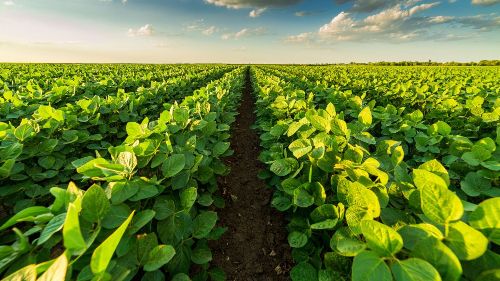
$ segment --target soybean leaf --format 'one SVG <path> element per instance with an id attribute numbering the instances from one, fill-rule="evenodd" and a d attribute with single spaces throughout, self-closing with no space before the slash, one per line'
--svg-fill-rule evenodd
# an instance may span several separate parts
<path id="1" fill-rule="evenodd" d="M 369 251 L 364 251 L 357 255 L 354 259 L 352 267 L 352 281 L 393 281 L 392 277 L 391 272 L 389 268 L 382 258 L 373 252 Z"/>
<path id="2" fill-rule="evenodd" d="M 118 245 L 121 239 L 134 215 L 134 210 L 118 229 L 117 229 L 103 242 L 95 249 L 92 255 L 90 263 L 91 269 L 96 276 L 105 272 Z"/>
<path id="3" fill-rule="evenodd" d="M 158 245 L 151 250 L 148 255 L 146 263 L 144 265 L 144 270 L 150 272 L 150 271 L 154 271 L 161 268 L 162 266 L 166 264 L 172 259 L 175 254 L 175 250 L 172 246 L 168 245 Z"/>

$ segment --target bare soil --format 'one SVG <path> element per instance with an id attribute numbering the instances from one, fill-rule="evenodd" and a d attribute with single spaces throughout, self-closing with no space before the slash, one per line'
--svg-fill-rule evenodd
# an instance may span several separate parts
<path id="1" fill-rule="evenodd" d="M 255 102 L 252 91 L 249 71 L 247 71 L 245 86 L 237 120 L 232 126 L 232 133 L 231 146 L 235 153 L 224 161 L 232 168 L 230 174 L 224 177 L 219 178 L 219 187 L 226 202 L 226 207 L 218 211 L 220 226 L 229 227 L 227 231 L 220 240 L 210 244 L 214 257 L 212 264 L 221 268 L 227 273 L 227 280 L 250 281 L 289 280 L 288 273 L 292 264 L 292 260 L 287 240 L 287 235 L 285 225 L 286 221 L 282 214 L 270 206 L 273 191 L 267 187 L 265 182 L 257 177 L 258 172 L 266 167 L 258 160 L 259 150 L 259 136 L 251 127 L 255 121 Z"/>

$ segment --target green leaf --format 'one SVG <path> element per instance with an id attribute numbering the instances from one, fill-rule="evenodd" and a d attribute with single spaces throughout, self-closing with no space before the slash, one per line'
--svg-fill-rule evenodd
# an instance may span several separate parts
<path id="1" fill-rule="evenodd" d="M 419 258 L 428 262 L 434 267 L 435 267 L 444 281 L 454 281 L 459 280 L 462 273 L 462 267 L 459 260 L 456 256 L 451 249 L 450 249 L 438 239 L 434 237 L 431 237 L 418 241 L 411 253 L 411 257 Z"/>
<path id="2" fill-rule="evenodd" d="M 37 275 L 37 269 L 36 271 L 37 266 L 35 264 L 31 264 L 31 265 L 26 266 L 13 273 L 1 280 L 4 281 L 36 281 Z"/>
<path id="3" fill-rule="evenodd" d="M 435 134 L 437 133 L 444 136 L 448 136 L 451 132 L 451 128 L 447 123 L 442 121 L 438 121 L 429 127 L 428 130 L 429 134 Z"/>
<path id="4" fill-rule="evenodd" d="M 175 250 L 172 246 L 168 245 L 158 245 L 149 252 L 146 263 L 144 265 L 144 270 L 149 272 L 154 271 L 159 269 L 164 265 L 168 263 L 174 256 L 176 252 L 175 251 Z"/>
<path id="5" fill-rule="evenodd" d="M 369 127 L 372 123 L 372 116 L 371 112 L 370 107 L 367 106 L 359 113 L 358 118 L 359 122 L 365 126 L 365 127 Z"/>
<path id="6" fill-rule="evenodd" d="M 486 192 L 492 188 L 490 180 L 482 176 L 480 173 L 476 172 L 469 172 L 461 182 L 460 181 L 461 188 L 468 196 L 475 197 L 485 193 Z"/>
<path id="7" fill-rule="evenodd" d="M 419 166 L 419 169 L 428 171 L 429 172 L 433 173 L 442 178 L 446 184 L 446 188 L 450 183 L 450 181 L 449 177 L 448 172 L 444 166 L 438 161 L 434 159 L 426 162 L 423 164 Z"/>
<path id="8" fill-rule="evenodd" d="M 202 212 L 194 219 L 193 224 L 193 237 L 200 239 L 206 237 L 211 231 L 215 225 L 217 221 L 218 217 L 217 218 L 217 213 L 212 211 L 205 211 L 207 212 Z"/>
<path id="9" fill-rule="evenodd" d="M 14 166 L 16 160 L 14 159 L 7 159 L 2 165 L 0 168 L 0 178 L 6 178 L 10 176 L 12 169 Z"/>
<path id="10" fill-rule="evenodd" d="M 189 187 L 191 188 L 183 189 L 180 193 L 181 206 L 185 209 L 189 209 L 193 206 L 196 201 L 197 197 L 197 188 L 193 187 Z"/>
<path id="11" fill-rule="evenodd" d="M 69 204 L 67 213 L 65 221 L 63 227 L 63 234 L 64 248 L 77 252 L 84 250 L 87 246 L 81 232 L 80 227 L 79 216 L 78 218 L 79 213 L 79 209 L 77 201 L 81 200 L 81 197 L 78 197 L 74 203 Z"/>
<path id="12" fill-rule="evenodd" d="M 461 221 L 449 224 L 449 230 L 448 234 L 445 239 L 445 244 L 450 248 L 451 248 L 456 255 L 460 260 L 471 260 L 475 259 L 479 257 L 485 253 L 488 247 L 488 239 L 479 231 L 471 227 L 465 223 Z"/>
<path id="13" fill-rule="evenodd" d="M 121 225 L 118 229 L 117 229 L 101 244 L 95 249 L 92 255 L 90 263 L 91 269 L 96 276 L 105 272 L 118 245 L 121 239 L 134 215 L 134 210 L 128 217 Z"/>
<path id="14" fill-rule="evenodd" d="M 397 261 L 393 263 L 391 267 L 394 277 L 395 281 L 441 281 L 441 277 L 436 269 L 426 261 L 416 258 L 411 258 L 401 261 Z"/>
<path id="15" fill-rule="evenodd" d="M 307 235 L 301 232 L 295 231 L 293 231 L 289 233 L 288 238 L 289 245 L 293 248 L 300 248 L 306 245 L 308 239 Z"/>
<path id="16" fill-rule="evenodd" d="M 288 147 L 293 154 L 295 158 L 299 159 L 300 158 L 310 152 L 312 149 L 311 141 L 306 139 L 298 139 L 294 141 Z"/>
<path id="17" fill-rule="evenodd" d="M 108 187 L 111 191 L 111 202 L 115 205 L 119 204 L 124 202 L 135 195 L 139 190 L 139 185 L 134 182 L 127 181 L 125 182 L 115 182 L 109 183 Z"/>
<path id="18" fill-rule="evenodd" d="M 443 235 L 440 230 L 433 225 L 425 223 L 418 224 L 406 225 L 399 229 L 398 231 L 403 238 L 404 243 L 404 247 L 410 250 L 413 250 L 417 243 L 420 241 L 430 237 L 433 237 L 439 240 L 444 239 Z"/>
<path id="19" fill-rule="evenodd" d="M 446 189 L 448 188 L 448 185 L 446 181 L 443 177 L 444 176 L 422 169 L 414 169 L 412 174 L 414 183 L 417 188 L 421 190 L 422 188 L 426 187 Z M 449 179 L 448 177 L 448 181 L 449 183 Z"/>
<path id="20" fill-rule="evenodd" d="M 20 125 L 15 129 L 14 134 L 15 137 L 22 142 L 23 141 L 32 136 L 35 135 L 35 130 L 32 125 L 28 123 L 25 123 Z"/>
<path id="21" fill-rule="evenodd" d="M 279 176 L 285 176 L 289 174 L 293 171 L 298 167 L 298 163 L 296 159 L 290 158 L 287 158 L 283 159 L 279 159 L 273 162 L 270 168 L 270 170 L 274 173 Z"/>
<path id="22" fill-rule="evenodd" d="M 94 184 L 84 193 L 82 200 L 82 209 L 81 214 L 83 218 L 89 222 L 96 222 L 100 221 L 105 217 L 108 212 L 110 208 L 110 204 L 103 189 L 99 186 Z"/>
<path id="23" fill-rule="evenodd" d="M 196 264 L 201 265 L 209 263 L 212 259 L 212 253 L 209 247 L 205 243 L 201 243 L 204 245 L 198 245 L 193 251 L 191 257 L 192 262 Z"/>
<path id="24" fill-rule="evenodd" d="M 178 273 L 180 274 L 176 274 L 171 281 L 191 281 L 191 280 L 188 275 L 187 275 L 183 273 Z"/>
<path id="25" fill-rule="evenodd" d="M 34 207 L 29 207 L 17 213 L 8 220 L 1 226 L 0 227 L 0 231 L 4 230 L 8 228 L 22 220 L 31 217 L 35 217 L 39 215 L 50 213 L 50 211 L 48 208 L 39 206 L 32 206 Z"/>
<path id="26" fill-rule="evenodd" d="M 310 228 L 313 229 L 319 230 L 320 229 L 333 229 L 336 225 L 338 221 L 338 219 L 327 219 L 327 220 L 311 224 Z"/>
<path id="27" fill-rule="evenodd" d="M 304 208 L 311 206 L 314 204 L 315 200 L 314 196 L 311 195 L 303 186 L 300 187 L 294 190 L 293 197 L 293 202 L 296 206 Z"/>
<path id="28" fill-rule="evenodd" d="M 230 143 L 228 142 L 219 142 L 215 144 L 213 150 L 213 154 L 212 154 L 214 157 L 218 157 L 222 155 L 229 149 L 230 145 Z"/>
<path id="29" fill-rule="evenodd" d="M 376 221 L 370 220 L 366 220 L 361 222 L 361 229 L 369 248 L 376 252 L 381 256 L 389 257 L 393 256 L 401 250 L 403 246 L 403 241 L 401 236 L 395 230 L 390 227 Z"/>
<path id="30" fill-rule="evenodd" d="M 389 268 L 382 258 L 372 252 L 368 251 L 364 251 L 357 255 L 354 259 L 352 267 L 352 281 L 393 281 L 392 276 Z"/>
<path id="31" fill-rule="evenodd" d="M 184 169 L 186 163 L 186 159 L 184 154 L 173 154 L 164 161 L 162 165 L 162 172 L 164 176 L 168 178 L 176 175 L 181 171 Z"/>
<path id="32" fill-rule="evenodd" d="M 500 198 L 494 198 L 488 199 L 480 203 L 476 209 L 468 216 L 469 224 L 476 229 L 482 232 L 489 240 L 498 245 L 500 245 Z"/>
<path id="33" fill-rule="evenodd" d="M 37 241 L 37 245 L 40 245 L 44 243 L 49 240 L 52 236 L 54 234 L 62 229 L 66 217 L 66 213 L 61 213 L 61 214 L 54 216 L 47 224 L 44 228 Z"/>
<path id="34" fill-rule="evenodd" d="M 37 280 L 38 281 L 63 281 L 65 280 L 68 264 L 68 260 L 66 254 L 66 252 L 65 252 L 57 258 L 54 262 Z"/>
<path id="35" fill-rule="evenodd" d="M 137 213 L 132 221 L 132 222 L 128 231 L 128 234 L 134 234 L 147 224 L 154 218 L 156 214 L 154 210 L 147 209 Z"/>
<path id="36" fill-rule="evenodd" d="M 131 211 L 129 206 L 125 204 L 120 204 L 118 205 L 112 205 L 109 211 L 102 221 L 102 226 L 107 229 L 113 229 L 119 226 L 126 220 L 129 215 Z"/>
<path id="37" fill-rule="evenodd" d="M 492 270 L 486 271 L 481 274 L 475 281 L 495 281 L 500 280 L 500 269 L 494 269 Z"/>
<path id="38" fill-rule="evenodd" d="M 348 228 L 344 227 L 337 230 L 330 241 L 330 247 L 339 253 L 344 256 L 353 257 L 357 255 L 366 249 L 366 244 L 356 238 Z"/>
<path id="39" fill-rule="evenodd" d="M 446 188 L 439 186 L 425 185 L 420 189 L 421 207 L 425 215 L 435 223 L 446 224 L 450 222 L 459 220 L 462 216 L 464 211 L 460 198 L 455 194 Z"/>
<path id="40" fill-rule="evenodd" d="M 290 272 L 290 276 L 292 281 L 305 281 L 318 280 L 318 273 L 317 271 L 311 264 L 307 263 L 300 263 L 295 266 L 294 266 Z"/>

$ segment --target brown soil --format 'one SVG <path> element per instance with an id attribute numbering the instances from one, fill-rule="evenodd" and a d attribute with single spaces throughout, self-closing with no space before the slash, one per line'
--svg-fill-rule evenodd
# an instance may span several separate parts
<path id="1" fill-rule="evenodd" d="M 213 265 L 220 267 L 226 272 L 228 281 L 238 280 L 244 281 L 289 280 L 288 273 L 292 264 L 290 249 L 288 245 L 285 224 L 285 219 L 282 214 L 270 206 L 272 191 L 267 187 L 265 182 L 257 177 L 258 172 L 264 168 L 257 158 L 259 154 L 259 136 L 251 128 L 255 121 L 254 103 L 249 72 L 247 70 L 246 83 L 236 122 L 232 126 L 231 148 L 236 152 L 225 160 L 231 168 L 230 175 L 219 178 L 219 187 L 226 201 L 226 207 L 218 212 L 220 220 L 219 224 L 229 228 L 221 239 L 211 244 L 214 254 Z"/>

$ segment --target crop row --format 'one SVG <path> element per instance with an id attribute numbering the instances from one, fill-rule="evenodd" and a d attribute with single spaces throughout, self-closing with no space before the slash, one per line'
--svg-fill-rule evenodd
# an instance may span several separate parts
<path id="1" fill-rule="evenodd" d="M 335 68 L 331 75 L 314 75 L 316 67 L 279 67 L 267 66 L 252 68 L 252 76 L 257 103 L 258 125 L 264 150 L 260 156 L 261 161 L 268 164 L 269 171 L 261 174 L 276 190 L 272 202 L 274 207 L 289 214 L 288 239 L 296 265 L 291 272 L 292 280 L 432 280 L 490 280 L 499 274 L 500 256 L 498 252 L 500 224 L 499 151 L 500 140 L 498 90 L 497 68 L 480 74 L 484 82 L 474 87 L 475 76 L 466 72 L 459 77 L 470 75 L 465 84 L 450 92 L 448 82 L 461 79 L 452 76 L 460 70 L 422 69 L 418 76 L 412 69 L 395 69 L 377 72 L 372 68 Z M 422 81 L 430 77 L 440 77 L 439 83 L 425 87 Z M 439 114 L 432 113 L 434 107 Z"/>
<path id="2" fill-rule="evenodd" d="M 193 264 L 197 265 L 194 280 L 205 280 L 209 277 L 219 281 L 224 275 L 220 269 L 207 267 L 212 257 L 207 241 L 217 238 L 225 232 L 224 228 L 216 228 L 217 214 L 214 209 L 224 205 L 223 200 L 214 194 L 217 190 L 216 177 L 229 171 L 219 158 L 231 154 L 228 141 L 230 124 L 234 121 L 236 106 L 239 102 L 245 68 L 241 67 L 226 73 L 221 79 L 214 81 L 184 97 L 176 96 L 181 101 L 169 103 L 168 84 L 162 86 L 154 85 L 137 93 L 123 93 L 119 99 L 95 97 L 77 102 L 78 110 L 71 105 L 58 109 L 48 106 L 40 106 L 31 117 L 16 127 L 4 123 L 2 130 L 2 172 L 7 183 L 21 180 L 17 165 L 29 166 L 35 162 L 47 172 L 53 169 L 59 178 L 57 185 L 44 182 L 30 188 L 23 185 L 2 186 L 2 203 L 10 210 L 13 203 L 15 212 L 0 227 L 0 272 L 8 280 L 36 280 L 65 280 L 131 280 L 138 277 L 144 280 L 187 280 Z M 206 82 L 223 69 L 214 68 L 212 76 L 202 73 Z M 110 141 L 104 146 L 98 133 L 108 136 Z M 31 169 L 25 175 L 35 181 Z M 60 177 L 61 171 L 68 171 L 66 178 Z M 113 122 L 125 125 L 114 129 Z M 87 149 L 88 153 L 82 153 L 77 149 Z M 15 159 L 15 164 L 8 164 L 10 159 Z M 113 105 L 117 109 L 105 110 Z"/>

